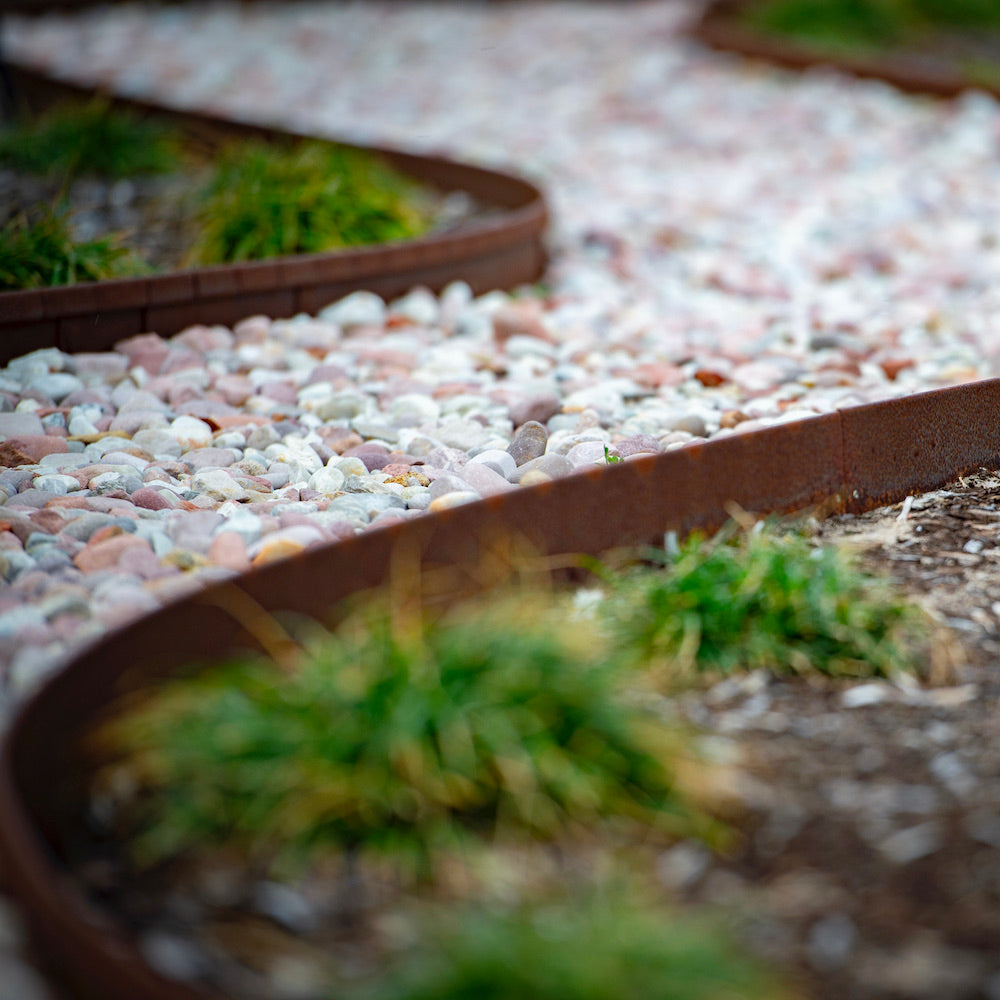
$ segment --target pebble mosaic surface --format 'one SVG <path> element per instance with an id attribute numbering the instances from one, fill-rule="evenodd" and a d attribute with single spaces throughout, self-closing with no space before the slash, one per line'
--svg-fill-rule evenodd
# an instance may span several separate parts
<path id="1" fill-rule="evenodd" d="M 645 454 L 859 403 L 996 374 L 1000 357 L 1000 105 L 980 93 L 943 103 L 825 72 L 794 75 L 702 50 L 678 34 L 700 5 L 668 0 L 545 3 L 285 2 L 118 7 L 34 20 L 8 17 L 4 39 L 11 56 L 59 76 L 166 103 L 353 139 L 436 151 L 525 173 L 543 185 L 553 207 L 552 265 L 543 287 L 475 297 L 459 282 L 437 297 L 419 288 L 393 304 L 360 292 L 309 317 L 249 317 L 234 329 L 196 327 L 167 342 L 151 331 L 102 354 L 69 356 L 47 349 L 0 368 L 0 701 L 8 708 L 81 643 L 194 587 L 306 548 L 432 510 L 566 475 L 614 456 Z M 17 1000 L 45 995 L 24 966 Z M 0 956 L 17 935 L 0 907 Z M 0 959 L 0 984 L 13 982 Z"/>

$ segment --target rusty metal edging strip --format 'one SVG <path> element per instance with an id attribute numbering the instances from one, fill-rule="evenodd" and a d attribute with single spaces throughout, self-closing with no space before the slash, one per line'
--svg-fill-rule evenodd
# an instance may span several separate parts
<path id="1" fill-rule="evenodd" d="M 322 618 L 341 598 L 385 582 L 401 545 L 421 555 L 423 567 L 468 567 L 472 575 L 501 535 L 520 535 L 540 554 L 590 552 L 656 541 L 665 530 L 713 529 L 724 521 L 729 500 L 759 514 L 818 506 L 827 512 L 866 509 L 936 487 L 967 471 L 1000 465 L 1000 379 L 989 380 L 851 408 L 789 424 L 723 438 L 528 488 L 361 535 L 238 577 L 238 586 L 269 611 L 288 610 Z M 0 851 L 6 880 L 23 903 L 41 940 L 70 972 L 80 996 L 103 1000 L 203 1000 L 217 993 L 161 978 L 143 962 L 108 916 L 84 901 L 45 839 L 57 840 L 59 776 L 76 730 L 103 705 L 135 665 L 147 679 L 190 661 L 221 656 L 247 639 L 223 609 L 221 597 L 231 584 L 221 584 L 179 601 L 110 634 L 81 653 L 26 704 L 5 737 L 0 764 Z"/>
<path id="2" fill-rule="evenodd" d="M 342 144 L 379 153 L 406 173 L 447 190 L 463 189 L 501 212 L 497 218 L 475 221 L 460 229 L 390 244 L 159 274 L 154 276 L 0 293 L 0 364 L 36 348 L 52 346 L 71 352 L 106 350 L 126 336 L 152 331 L 167 336 L 195 323 L 231 325 L 253 313 L 287 317 L 300 312 L 312 312 L 352 291 L 366 288 L 389 299 L 421 284 L 437 291 L 452 280 L 466 280 L 477 293 L 529 283 L 542 275 L 547 260 L 543 238 L 548 216 L 543 194 L 533 183 L 513 175 L 433 155 L 422 155 L 388 147 Z M 175 121 L 188 135 L 217 144 L 223 136 L 308 139 L 304 133 L 254 125 L 117 97 L 115 104 Z M 93 96 L 92 90 L 59 81 L 15 64 L 9 66 L 19 91 L 43 101 L 72 96 Z"/>
<path id="3" fill-rule="evenodd" d="M 991 86 L 981 82 L 971 83 L 959 74 L 945 70 L 936 71 L 925 65 L 918 65 L 902 57 L 887 56 L 878 58 L 823 53 L 804 42 L 767 35 L 743 24 L 738 18 L 739 11 L 746 6 L 746 0 L 711 0 L 700 18 L 695 21 L 688 32 L 690 37 L 714 49 L 763 60 L 794 69 L 806 69 L 823 65 L 863 78 L 880 79 L 906 92 L 944 97 L 953 97 L 972 87 L 1000 98 L 1000 86 Z"/>

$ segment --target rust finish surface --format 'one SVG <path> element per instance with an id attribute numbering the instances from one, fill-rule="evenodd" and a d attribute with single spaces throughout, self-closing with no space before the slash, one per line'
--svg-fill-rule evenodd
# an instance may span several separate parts
<path id="1" fill-rule="evenodd" d="M 530 283 L 542 275 L 547 261 L 543 239 L 548 213 L 542 194 L 532 183 L 502 172 L 383 147 L 363 147 L 380 154 L 405 173 L 442 190 L 465 190 L 484 205 L 500 210 L 496 218 L 472 222 L 460 229 L 396 243 L 128 279 L 0 293 L 0 364 L 36 348 L 55 347 L 71 352 L 108 350 L 120 339 L 146 331 L 168 336 L 198 322 L 231 325 L 254 313 L 280 317 L 315 311 L 350 292 L 364 288 L 391 299 L 421 284 L 438 291 L 453 280 L 465 280 L 476 293 Z M 199 114 L 178 112 L 147 103 L 115 100 L 139 113 L 169 118 L 191 138 L 212 148 L 228 136 L 307 139 L 303 134 L 236 123 Z M 14 66 L 16 87 L 29 103 L 41 105 L 63 97 L 91 93 Z"/>
<path id="2" fill-rule="evenodd" d="M 10 889 L 20 898 L 45 949 L 67 969 L 77 996 L 105 1000 L 204 1000 L 215 993 L 163 979 L 145 964 L 113 917 L 87 902 L 71 882 L 61 857 L 64 835 L 80 814 L 82 790 L 66 774 L 77 737 L 114 696 L 184 667 L 219 659 L 254 644 L 232 611 L 242 602 L 277 614 L 290 613 L 330 621 L 342 599 L 385 584 L 395 573 L 420 567 L 427 581 L 448 577 L 442 594 L 472 594 L 488 585 L 515 547 L 538 556 L 562 556 L 660 542 L 666 530 L 716 529 L 725 519 L 732 503 L 756 514 L 814 508 L 822 511 L 859 510 L 935 487 L 970 468 L 1000 464 L 1000 378 L 859 407 L 608 466 L 366 533 L 265 567 L 183 599 L 114 632 L 81 653 L 23 707 L 6 736 L 0 763 L 0 856 Z"/>
<path id="3" fill-rule="evenodd" d="M 897 56 L 871 57 L 825 54 L 803 42 L 763 34 L 741 22 L 738 17 L 740 10 L 746 6 L 746 0 L 713 0 L 690 30 L 690 36 L 714 49 L 763 60 L 794 69 L 805 69 L 816 66 L 827 66 L 864 78 L 881 79 L 907 92 L 953 97 L 972 87 L 1000 97 L 1000 88 L 978 81 L 973 84 L 959 71 L 933 64 L 918 56 Z"/>
<path id="4" fill-rule="evenodd" d="M 845 496 L 848 511 L 861 512 L 894 501 L 914 491 L 917 483 L 922 491 L 933 489 L 960 475 L 981 467 L 1000 468 L 1000 380 L 990 379 L 928 393 L 841 410 L 845 482 L 850 487 Z"/>

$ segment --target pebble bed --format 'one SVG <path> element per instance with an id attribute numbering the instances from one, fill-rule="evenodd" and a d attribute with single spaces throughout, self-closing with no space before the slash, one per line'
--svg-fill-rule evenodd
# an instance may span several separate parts
<path id="1" fill-rule="evenodd" d="M 1000 352 L 1000 105 L 980 93 L 943 103 L 823 71 L 796 75 L 704 51 L 680 34 L 700 4 L 666 0 L 499 4 L 448 2 L 283 3 L 108 6 L 72 16 L 4 20 L 9 55 L 56 75 L 160 102 L 352 139 L 436 151 L 525 173 L 544 186 L 553 209 L 552 265 L 542 287 L 475 297 L 459 282 L 437 296 L 419 288 L 392 304 L 359 292 L 309 317 L 249 317 L 234 328 L 194 327 L 168 342 L 151 331 L 101 354 L 33 353 L 0 369 L 0 698 L 5 712 L 81 644 L 195 587 L 354 533 L 604 464 L 606 453 L 623 458 L 997 373 Z M 0 954 L 15 958 L 13 919 L 0 907 Z M 45 995 L 21 982 L 17 1000 Z"/>

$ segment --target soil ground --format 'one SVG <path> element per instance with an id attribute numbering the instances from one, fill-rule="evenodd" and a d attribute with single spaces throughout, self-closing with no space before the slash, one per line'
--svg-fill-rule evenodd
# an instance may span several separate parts
<path id="1" fill-rule="evenodd" d="M 669 867 L 686 899 L 738 906 L 747 916 L 753 945 L 783 963 L 790 959 L 809 996 L 818 1000 L 910 998 L 1000 998 L 1000 715 L 997 711 L 1000 595 L 1000 477 L 985 470 L 935 492 L 863 515 L 834 517 L 814 527 L 820 540 L 857 548 L 868 567 L 889 572 L 955 635 L 951 667 L 931 668 L 937 684 L 808 682 L 755 675 L 719 684 L 706 695 L 689 696 L 685 714 L 738 745 L 745 757 L 737 789 L 747 809 L 745 842 L 731 858 L 717 863 L 681 847 Z"/>

